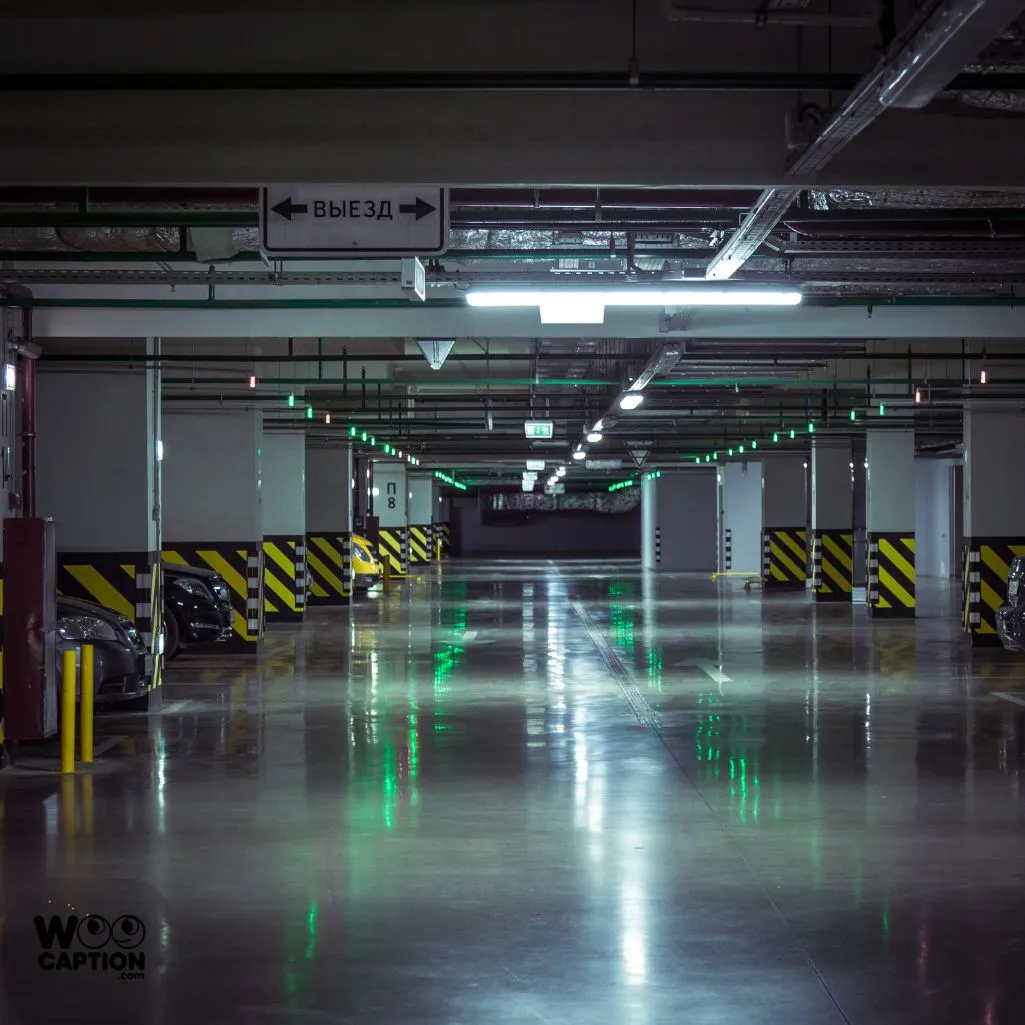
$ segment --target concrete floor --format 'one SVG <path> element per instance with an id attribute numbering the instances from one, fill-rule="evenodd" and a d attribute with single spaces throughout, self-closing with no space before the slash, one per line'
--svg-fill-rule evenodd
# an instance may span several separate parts
<path id="1" fill-rule="evenodd" d="M 168 671 L 163 714 L 104 718 L 105 752 L 95 772 L 63 787 L 46 768 L 0 772 L 4 1025 L 54 1021 L 254 1023 L 688 1025 L 786 1023 L 1016 1023 L 1025 1022 L 1025 835 L 1019 787 L 1025 719 L 1023 661 L 1002 652 L 973 653 L 960 641 L 956 593 L 922 581 L 922 616 L 915 622 L 869 623 L 863 607 L 814 606 L 804 595 L 769 597 L 703 576 L 662 575 L 644 582 L 635 564 L 451 563 L 348 611 L 312 613 L 304 626 L 274 628 L 258 666 L 224 658 L 183 658 Z M 31 918 L 62 903 L 145 921 L 146 978 L 135 981 L 41 972 Z"/>

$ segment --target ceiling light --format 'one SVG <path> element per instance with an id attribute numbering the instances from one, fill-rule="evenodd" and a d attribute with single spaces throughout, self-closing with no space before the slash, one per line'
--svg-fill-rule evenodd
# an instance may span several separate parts
<path id="1" fill-rule="evenodd" d="M 567 468 L 565 466 L 561 466 L 554 472 L 557 477 L 563 477 L 567 472 Z"/>
<path id="2" fill-rule="evenodd" d="M 630 391 L 620 397 L 619 402 L 619 406 L 625 410 L 632 410 L 637 408 L 643 403 L 644 399 L 643 395 L 639 392 L 635 391 Z"/>
<path id="3" fill-rule="evenodd" d="M 586 456 L 586 452 L 579 449 L 573 453 L 573 459 L 577 461 L 582 461 Z"/>
<path id="4" fill-rule="evenodd" d="M 984 367 L 980 372 L 980 384 L 985 385 L 987 382 L 987 373 Z"/>
<path id="5" fill-rule="evenodd" d="M 603 436 L 601 432 L 593 431 L 586 436 L 586 439 L 589 443 L 596 444 L 603 440 Z"/>
<path id="6" fill-rule="evenodd" d="M 916 404 L 921 402 L 921 392 L 919 388 L 915 388 L 914 400 Z"/>
<path id="7" fill-rule="evenodd" d="M 543 471 L 545 468 L 545 461 L 543 460 L 528 459 L 526 462 L 526 469 L 529 471 Z"/>
<path id="8" fill-rule="evenodd" d="M 592 431 L 599 432 L 603 430 L 604 424 L 604 419 L 598 419 L 592 427 Z"/>
<path id="9" fill-rule="evenodd" d="M 703 306 L 795 306 L 801 302 L 801 293 L 794 290 L 744 288 L 716 289 L 697 287 L 658 290 L 636 287 L 607 290 L 536 290 L 502 289 L 475 290 L 467 293 L 466 298 L 468 306 L 479 308 L 538 308 L 541 322 L 545 324 L 603 324 L 606 307 L 637 308 L 664 308 L 668 306 L 694 307 Z"/>
<path id="10" fill-rule="evenodd" d="M 324 423 L 329 425 L 331 422 L 331 414 L 329 413 L 325 413 Z"/>
<path id="11" fill-rule="evenodd" d="M 251 375 L 249 378 L 249 386 L 251 389 L 255 389 L 257 385 L 257 379 L 255 375 Z"/>

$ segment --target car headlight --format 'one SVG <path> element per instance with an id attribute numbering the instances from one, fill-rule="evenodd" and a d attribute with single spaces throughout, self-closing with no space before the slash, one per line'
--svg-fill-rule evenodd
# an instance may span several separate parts
<path id="1" fill-rule="evenodd" d="M 97 617 L 86 615 L 76 615 L 60 618 L 57 622 L 57 632 L 64 640 L 83 641 L 87 642 L 99 640 L 118 641 L 118 635 L 113 625 Z"/>
<path id="2" fill-rule="evenodd" d="M 360 545 L 353 543 L 353 553 L 356 558 L 364 562 L 371 562 L 373 561 L 367 550 Z"/>
<path id="3" fill-rule="evenodd" d="M 214 578 L 211 583 L 214 594 L 221 602 L 228 602 L 230 599 L 230 593 L 226 584 L 221 578 Z"/>
<path id="4" fill-rule="evenodd" d="M 130 643 L 137 651 L 142 652 L 147 650 L 142 638 L 134 622 L 127 617 L 121 616 L 118 620 L 118 624 L 128 639 Z"/>
<path id="5" fill-rule="evenodd" d="M 175 579 L 174 586 L 186 593 L 198 597 L 210 598 L 211 594 L 203 583 L 195 579 L 180 577 Z"/>

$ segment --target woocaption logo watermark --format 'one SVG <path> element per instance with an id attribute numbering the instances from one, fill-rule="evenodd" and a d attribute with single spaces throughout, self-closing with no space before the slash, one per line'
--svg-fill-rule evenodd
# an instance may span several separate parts
<path id="1" fill-rule="evenodd" d="M 122 981 L 137 981 L 145 979 L 146 963 L 145 943 L 146 929 L 142 918 L 133 914 L 122 914 L 113 918 L 94 913 L 72 914 L 65 915 L 35 915 L 33 922 L 41 950 L 37 965 L 43 972 L 79 972 L 112 973 Z"/>

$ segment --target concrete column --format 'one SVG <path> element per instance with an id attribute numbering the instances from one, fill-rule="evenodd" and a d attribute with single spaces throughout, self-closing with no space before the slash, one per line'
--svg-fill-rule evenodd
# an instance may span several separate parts
<path id="1" fill-rule="evenodd" d="M 409 561 L 411 565 L 430 563 L 433 559 L 433 531 L 432 524 L 435 478 L 429 473 L 408 474 Z"/>
<path id="2" fill-rule="evenodd" d="M 351 546 L 354 488 L 352 448 L 349 444 L 312 447 L 308 443 L 306 451 L 306 554 L 309 583 L 307 602 L 309 606 L 335 606 L 349 604 L 352 588 Z"/>
<path id="3" fill-rule="evenodd" d="M 408 572 L 409 560 L 408 501 L 407 473 L 405 464 L 386 460 L 375 460 L 373 468 L 373 505 L 378 524 L 378 550 L 382 559 L 389 558 L 393 575 L 404 575 Z"/>
<path id="4" fill-rule="evenodd" d="M 1017 555 L 1025 555 L 1025 452 L 1020 443 L 1025 427 L 1025 413 L 999 404 L 969 401 L 964 410 L 963 514 L 966 558 L 964 585 L 965 628 L 970 635 L 973 646 L 998 645 L 994 612 L 1005 599 L 1010 562 Z"/>
<path id="5" fill-rule="evenodd" d="M 762 572 L 763 586 L 768 589 L 805 589 L 807 579 L 807 461 L 801 453 L 768 457 L 762 463 Z"/>
<path id="6" fill-rule="evenodd" d="M 759 461 L 749 462 L 724 463 L 719 470 L 722 505 L 722 551 L 721 571 L 738 571 L 757 577 L 761 560 L 762 538 L 762 465 Z"/>
<path id="7" fill-rule="evenodd" d="M 267 623 L 301 621 L 305 610 L 307 581 L 305 491 L 305 470 L 306 438 L 303 430 L 265 431 L 262 448 L 263 479 L 262 483 L 264 616 Z"/>
<path id="8" fill-rule="evenodd" d="M 41 366 L 36 377 L 37 461 L 37 516 L 55 520 L 57 551 L 57 588 L 62 594 L 96 602 L 132 618 L 155 659 L 152 688 L 160 686 L 159 659 L 162 603 L 159 567 L 161 539 L 160 406 L 160 375 L 150 368 L 100 374 Z"/>
<path id="9" fill-rule="evenodd" d="M 163 471 L 165 560 L 214 569 L 226 580 L 234 609 L 234 639 L 218 645 L 215 651 L 254 651 L 263 630 L 262 546 L 264 533 L 261 499 L 262 453 L 263 438 L 261 414 L 255 410 L 181 410 L 172 404 L 164 408 L 164 452 Z"/>
<path id="10" fill-rule="evenodd" d="M 451 502 L 449 498 L 441 494 L 441 487 L 436 481 L 433 490 L 432 518 L 435 535 L 442 541 L 442 556 L 447 556 L 451 553 L 452 541 Z"/>
<path id="11" fill-rule="evenodd" d="M 849 440 L 820 436 L 813 437 L 811 457 L 811 509 L 813 592 L 816 601 L 852 602 L 854 582 L 853 535 L 853 500 L 854 472 L 852 448 Z"/>
<path id="12" fill-rule="evenodd" d="M 710 468 L 663 473 L 655 482 L 655 563 L 657 569 L 672 571 L 715 571 L 717 562 L 717 535 L 718 503 L 716 470 Z"/>
<path id="13" fill-rule="evenodd" d="M 888 618 L 909 618 L 915 616 L 915 461 L 914 432 L 910 430 L 877 430 L 866 432 L 866 523 L 868 547 L 868 603 L 870 616 Z"/>
<path id="14" fill-rule="evenodd" d="M 645 474 L 641 476 L 640 487 L 641 519 L 641 561 L 643 570 L 653 570 L 657 568 L 658 559 L 657 496 L 658 479 L 650 478 Z"/>

